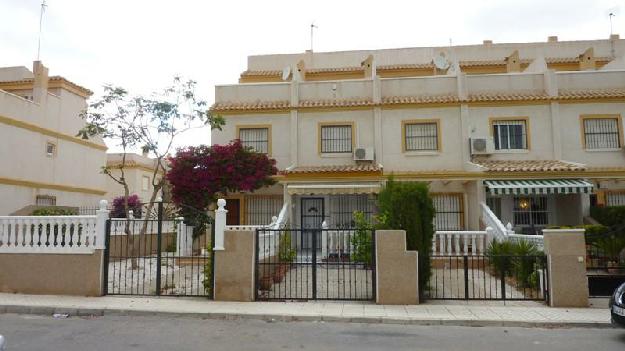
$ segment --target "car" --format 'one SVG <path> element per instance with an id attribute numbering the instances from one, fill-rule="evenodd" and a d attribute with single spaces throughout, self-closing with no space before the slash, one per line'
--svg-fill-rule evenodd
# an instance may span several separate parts
<path id="1" fill-rule="evenodd" d="M 6 350 L 5 345 L 6 347 L 5 339 L 1 334 L 0 336 L 0 351 L 2 351 Z"/>
<path id="2" fill-rule="evenodd" d="M 620 327 L 625 327 L 625 282 L 617 288 L 611 297 L 609 305 L 610 307 L 612 324 L 622 326 Z"/>

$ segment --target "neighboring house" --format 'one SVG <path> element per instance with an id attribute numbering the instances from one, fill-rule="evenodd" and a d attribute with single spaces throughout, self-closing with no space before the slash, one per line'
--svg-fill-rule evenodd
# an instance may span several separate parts
<path id="1" fill-rule="evenodd" d="M 58 76 L 48 76 L 48 70 L 40 61 L 34 61 L 32 72 L 25 67 L 8 67 L 0 68 L 0 160 L 3 165 L 0 169 L 0 215 L 7 215 L 30 205 L 83 206 L 96 206 L 106 193 L 104 175 L 100 174 L 101 168 L 106 162 L 106 146 L 101 138 L 97 137 L 89 140 L 85 140 L 75 137 L 84 124 L 80 114 L 87 107 L 86 100 L 93 92 Z"/>
<path id="2" fill-rule="evenodd" d="M 542 43 L 497 44 L 487 41 L 480 45 L 290 54 L 251 56 L 238 84 L 217 86 L 212 112 L 224 116 L 226 124 L 221 131 L 212 130 L 212 142 L 220 145 L 238 137 L 245 144 L 276 159 L 280 171 L 279 184 L 258 194 L 241 194 L 229 207 L 230 223 L 252 224 L 249 212 L 264 215 L 263 220 L 280 205 L 260 200 L 269 197 L 287 203 L 291 225 L 318 227 L 323 219 L 332 227 L 351 226 L 353 210 L 375 212 L 373 200 L 388 176 L 393 174 L 396 179 L 428 182 L 437 212 L 435 225 L 438 230 L 476 230 L 488 223 L 488 206 L 503 223 L 511 223 L 518 232 L 533 233 L 547 225 L 581 224 L 592 202 L 603 204 L 625 204 L 625 158 L 622 117 L 625 111 L 625 41 L 614 35 L 607 40 L 559 42 L 555 36 Z"/>
<path id="3" fill-rule="evenodd" d="M 129 152 L 126 156 L 124 170 L 125 179 L 129 188 L 130 194 L 134 194 L 138 195 L 142 202 L 148 202 L 153 192 L 153 182 L 155 165 L 156 161 L 145 154 L 141 155 Z M 123 153 L 108 153 L 106 164 L 110 169 L 112 174 L 116 179 L 120 179 Z M 124 195 L 124 187 L 107 175 L 106 186 L 107 194 L 106 198 L 111 200 L 116 197 Z M 158 172 L 158 180 L 162 176 L 162 172 Z"/>

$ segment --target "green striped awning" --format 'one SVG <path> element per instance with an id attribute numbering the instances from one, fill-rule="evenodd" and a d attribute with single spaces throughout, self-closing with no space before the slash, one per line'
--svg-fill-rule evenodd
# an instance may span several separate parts
<path id="1" fill-rule="evenodd" d="M 564 194 L 587 193 L 591 193 L 593 188 L 593 184 L 585 180 L 579 179 L 548 179 L 544 180 L 485 180 L 484 184 L 491 195 L 502 195 L 506 194 L 519 195 L 544 194 Z"/>

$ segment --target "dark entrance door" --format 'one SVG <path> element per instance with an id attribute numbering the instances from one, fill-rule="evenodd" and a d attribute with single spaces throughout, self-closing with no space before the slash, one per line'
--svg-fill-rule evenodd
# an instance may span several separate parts
<path id="1" fill-rule="evenodd" d="M 228 211 L 226 217 L 226 221 L 227 225 L 240 225 L 240 200 L 238 199 L 228 199 L 225 208 Z"/>
<path id="2" fill-rule="evenodd" d="M 313 246 L 314 236 L 321 230 L 324 217 L 324 198 L 301 198 L 301 224 L 302 230 L 300 239 L 301 243 L 300 246 L 302 250 L 310 250 Z"/>

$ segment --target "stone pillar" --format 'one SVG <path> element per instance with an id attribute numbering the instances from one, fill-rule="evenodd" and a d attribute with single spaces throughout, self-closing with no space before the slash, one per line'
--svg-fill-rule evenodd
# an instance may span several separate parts
<path id="1" fill-rule="evenodd" d="M 376 304 L 399 305 L 411 305 L 419 303 L 418 277 L 418 253 L 415 251 L 406 251 L 406 233 L 402 230 L 379 230 L 375 232 L 376 258 Z"/>
<path id="2" fill-rule="evenodd" d="M 226 199 L 218 199 L 217 204 L 219 208 L 215 210 L 215 241 L 213 249 L 216 251 L 224 250 L 224 232 L 226 225 L 227 210 L 225 209 L 226 203 Z"/>
<path id="3" fill-rule="evenodd" d="M 225 231 L 224 236 L 224 246 L 223 250 L 214 252 L 214 301 L 231 301 L 248 302 L 253 301 L 255 296 L 254 291 L 255 287 L 254 280 L 255 258 L 255 231 L 249 230 L 245 231 Z"/>
<path id="4" fill-rule="evenodd" d="M 544 239 L 544 251 L 548 258 L 550 307 L 588 307 L 588 282 L 586 274 L 586 265 L 585 261 L 586 249 L 585 244 L 584 229 L 543 229 Z"/>

